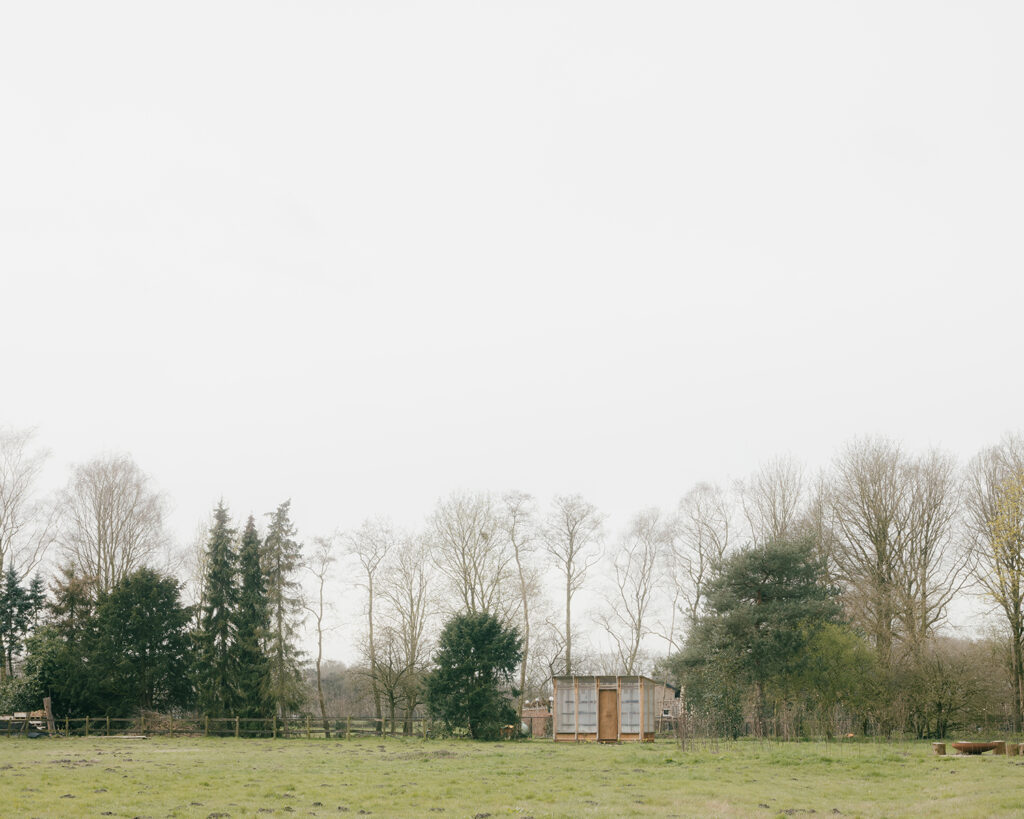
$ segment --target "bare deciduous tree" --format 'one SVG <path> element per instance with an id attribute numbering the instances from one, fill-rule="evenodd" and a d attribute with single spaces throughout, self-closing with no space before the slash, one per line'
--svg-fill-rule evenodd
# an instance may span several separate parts
<path id="1" fill-rule="evenodd" d="M 895 442 L 871 438 L 855 441 L 836 459 L 831 498 L 837 538 L 835 556 L 836 571 L 846 587 L 850 618 L 868 633 L 883 664 L 895 661 L 894 649 L 899 645 L 905 651 L 917 653 L 945 617 L 948 604 L 963 583 L 965 559 L 954 547 L 952 528 L 957 502 L 953 463 L 949 457 L 935 451 L 917 459 L 905 456 Z"/>
<path id="2" fill-rule="evenodd" d="M 721 561 L 729 546 L 732 532 L 732 510 L 725 494 L 718 486 L 700 482 L 681 499 L 675 519 L 669 526 L 665 578 L 668 585 L 671 604 L 667 609 L 668 619 L 660 624 L 661 636 L 667 640 L 672 651 L 678 651 L 681 647 L 676 619 L 677 614 L 682 614 L 687 628 L 697 619 L 703 603 L 705 587 L 716 564 Z"/>
<path id="3" fill-rule="evenodd" d="M 365 610 L 367 627 L 365 649 L 376 719 L 382 719 L 382 707 L 380 681 L 380 667 L 375 629 L 377 622 L 376 604 L 381 572 L 390 552 L 396 547 L 398 538 L 389 521 L 381 518 L 364 521 L 360 529 L 346 537 L 348 551 L 356 558 L 361 569 L 358 583 L 367 591 L 367 601 Z"/>
<path id="4" fill-rule="evenodd" d="M 960 510 L 960 484 L 954 459 L 947 454 L 933 450 L 904 464 L 904 476 L 908 485 L 905 534 L 899 553 L 898 615 L 906 647 L 916 657 L 921 657 L 926 642 L 945 621 L 949 605 L 969 577 L 966 570 L 969 553 L 956 542 L 955 522 Z"/>
<path id="5" fill-rule="evenodd" d="M 524 699 L 526 695 L 528 671 L 531 658 L 531 616 L 534 612 L 533 603 L 540 594 L 540 574 L 533 562 L 536 536 L 532 496 L 519 492 L 510 492 L 503 497 L 504 509 L 502 525 L 512 552 L 515 567 L 520 613 L 518 626 L 522 640 L 522 659 L 520 669 L 520 694 L 518 704 L 518 712 L 521 719 Z"/>
<path id="6" fill-rule="evenodd" d="M 323 662 L 323 643 L 325 628 L 325 616 L 327 605 L 325 598 L 325 586 L 332 567 L 336 562 L 336 549 L 337 535 L 328 537 L 317 537 L 313 539 L 313 551 L 306 561 L 306 568 L 314 579 L 316 588 L 315 598 L 305 599 L 303 603 L 305 609 L 312 616 L 317 636 L 317 651 L 315 661 L 315 670 L 317 697 L 326 738 L 330 738 L 330 729 L 323 686 L 322 666 Z"/>
<path id="7" fill-rule="evenodd" d="M 578 495 L 555 497 L 544 528 L 543 538 L 545 547 L 557 569 L 563 577 L 565 585 L 565 628 L 563 633 L 565 652 L 565 674 L 573 673 L 572 640 L 572 600 L 575 594 L 582 586 L 589 570 L 601 558 L 598 549 L 602 536 L 603 517 L 594 506 Z"/>
<path id="8" fill-rule="evenodd" d="M 629 675 L 641 673 L 643 640 L 650 632 L 650 611 L 658 584 L 660 567 L 668 551 L 668 529 L 658 509 L 649 509 L 636 516 L 621 541 L 613 560 L 613 588 L 610 598 L 610 606 L 597 617 L 614 643 L 620 672 Z"/>
<path id="9" fill-rule="evenodd" d="M 780 457 L 767 462 L 745 482 L 738 482 L 736 487 L 750 530 L 752 543 L 762 544 L 783 539 L 791 533 L 799 514 L 804 492 L 803 466 L 791 457 Z"/>
<path id="10" fill-rule="evenodd" d="M 1024 721 L 1024 438 L 1010 434 L 997 446 L 984 450 L 970 462 L 966 475 L 965 498 L 966 521 L 975 559 L 973 567 L 974 576 L 988 597 L 1001 611 L 1008 631 L 1011 672 L 1014 688 L 1013 710 L 1014 730 L 1019 731 Z"/>
<path id="11" fill-rule="evenodd" d="M 81 574 L 89 578 L 97 592 L 107 592 L 124 577 L 151 562 L 168 543 L 164 528 L 165 500 L 151 486 L 149 478 L 129 456 L 101 457 L 75 467 L 68 485 L 60 496 L 60 543 L 68 560 Z"/>
<path id="12" fill-rule="evenodd" d="M 428 665 L 430 653 L 429 629 L 436 609 L 436 595 L 432 568 L 425 545 L 419 538 L 406 537 L 392 553 L 392 559 L 388 562 L 382 585 L 382 596 L 387 604 L 384 616 L 386 652 L 386 684 L 381 685 L 389 706 L 389 715 L 394 727 L 396 708 L 400 702 L 405 714 L 405 733 L 411 733 L 414 712 L 420 701 L 422 676 Z"/>
<path id="13" fill-rule="evenodd" d="M 499 510 L 487 493 L 455 493 L 439 503 L 429 521 L 429 535 L 433 559 L 436 566 L 445 579 L 453 601 L 452 612 L 488 612 L 507 623 L 516 610 L 516 596 L 509 593 L 514 587 L 512 583 L 513 552 L 503 529 Z"/>
<path id="14" fill-rule="evenodd" d="M 13 568 L 20 583 L 35 570 L 55 536 L 53 511 L 35 496 L 37 480 L 49 453 L 45 450 L 31 447 L 35 431 L 6 429 L 0 428 L 0 575 Z"/>

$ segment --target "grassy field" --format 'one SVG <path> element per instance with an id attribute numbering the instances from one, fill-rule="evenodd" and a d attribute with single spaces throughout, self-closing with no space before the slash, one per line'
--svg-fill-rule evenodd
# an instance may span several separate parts
<path id="1" fill-rule="evenodd" d="M 934 757 L 928 743 L 727 743 L 685 753 L 669 740 L 641 746 L 556 745 L 549 741 L 490 743 L 367 738 L 348 741 L 197 739 L 0 739 L 0 813 L 5 816 L 231 817 L 264 814 L 482 817 L 619 816 L 788 816 L 813 814 L 835 816 L 1020 816 L 1024 811 L 1024 757 Z"/>

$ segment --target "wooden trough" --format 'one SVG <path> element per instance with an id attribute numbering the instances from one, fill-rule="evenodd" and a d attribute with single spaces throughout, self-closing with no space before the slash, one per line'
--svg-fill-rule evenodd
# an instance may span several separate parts
<path id="1" fill-rule="evenodd" d="M 585 742 L 641 742 L 654 740 L 657 703 L 655 693 L 656 683 L 647 677 L 639 676 L 563 676 L 554 678 L 553 736 L 555 741 Z"/>
<path id="2" fill-rule="evenodd" d="M 1005 747 L 1006 743 L 1002 741 L 980 742 L 972 742 L 962 741 L 960 742 L 953 742 L 952 746 L 958 753 L 966 755 L 979 755 L 988 751 L 993 751 L 998 755 L 1005 753 Z"/>

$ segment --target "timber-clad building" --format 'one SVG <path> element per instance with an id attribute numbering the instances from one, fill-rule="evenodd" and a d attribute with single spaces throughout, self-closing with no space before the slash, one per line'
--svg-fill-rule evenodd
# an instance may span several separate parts
<path id="1" fill-rule="evenodd" d="M 637 742 L 654 740 L 659 703 L 655 692 L 657 684 L 651 679 L 641 676 L 564 676 L 553 678 L 553 733 L 555 741 Z"/>

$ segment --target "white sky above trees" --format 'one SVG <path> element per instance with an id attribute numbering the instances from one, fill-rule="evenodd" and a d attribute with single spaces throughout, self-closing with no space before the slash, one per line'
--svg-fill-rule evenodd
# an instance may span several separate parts
<path id="1" fill-rule="evenodd" d="M 273 510 L 287 496 L 304 539 L 384 513 L 415 528 L 440 498 L 457 488 L 581 493 L 608 514 L 615 533 L 643 506 L 671 506 L 695 482 L 744 476 L 769 457 L 788 453 L 817 469 L 854 435 L 881 432 L 915 450 L 937 444 L 965 459 L 1023 424 L 1024 386 L 1020 374 L 1024 201 L 1023 6 L 1015 2 L 629 2 L 372 2 L 9 3 L 0 23 L 0 425 L 33 426 L 54 455 L 47 474 L 53 487 L 65 481 L 67 466 L 105 451 L 128 451 L 174 501 L 172 528 L 183 542 L 223 495 L 236 519 Z"/>

